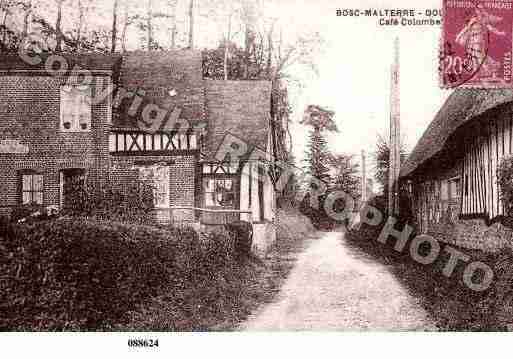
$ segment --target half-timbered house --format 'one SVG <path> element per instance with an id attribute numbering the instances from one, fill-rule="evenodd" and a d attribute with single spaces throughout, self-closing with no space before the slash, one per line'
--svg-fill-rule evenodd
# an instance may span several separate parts
<path id="1" fill-rule="evenodd" d="M 266 172 L 258 176 L 242 176 L 256 164 L 246 161 L 237 167 L 216 159 L 215 153 L 227 132 L 246 140 L 250 148 L 270 149 L 273 136 L 270 122 L 271 84 L 266 81 L 216 81 L 203 79 L 201 52 L 185 50 L 167 52 L 129 52 L 122 55 L 81 54 L 77 55 L 38 55 L 39 62 L 17 56 L 1 56 L 0 66 L 0 215 L 7 215 L 19 204 L 34 203 L 46 206 L 62 206 L 66 200 L 63 188 L 67 181 L 115 181 L 122 185 L 138 180 L 152 181 L 155 186 L 154 199 L 158 217 L 163 220 L 216 225 L 239 219 L 249 220 L 254 223 L 256 235 L 265 243 L 273 239 L 274 203 L 274 190 Z"/>
<path id="2" fill-rule="evenodd" d="M 494 250 L 511 244 L 511 231 L 503 225 L 504 207 L 500 197 L 497 181 L 497 167 L 503 157 L 513 154 L 513 91 L 496 89 L 485 90 L 465 89 L 457 89 L 452 93 L 425 132 L 402 168 L 401 177 L 403 183 L 407 183 L 412 200 L 413 213 L 416 213 L 416 225 L 420 232 L 430 234 L 444 241 L 448 241 L 461 246 L 486 250 Z"/>

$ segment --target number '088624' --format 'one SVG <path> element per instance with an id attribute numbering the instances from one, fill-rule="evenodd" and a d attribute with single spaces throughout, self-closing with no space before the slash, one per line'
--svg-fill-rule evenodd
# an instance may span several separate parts
<path id="1" fill-rule="evenodd" d="M 159 340 L 157 339 L 151 339 L 135 338 L 131 338 L 129 339 L 128 340 L 128 346 L 131 347 L 159 347 Z"/>

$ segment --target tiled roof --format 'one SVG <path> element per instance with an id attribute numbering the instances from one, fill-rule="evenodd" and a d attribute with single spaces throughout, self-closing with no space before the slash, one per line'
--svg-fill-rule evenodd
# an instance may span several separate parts
<path id="1" fill-rule="evenodd" d="M 233 81 L 205 80 L 206 107 L 208 122 L 207 149 L 207 157 L 212 157 L 228 132 L 246 141 L 250 148 L 256 146 L 265 151 L 270 128 L 271 85 L 270 81 Z"/>
<path id="2" fill-rule="evenodd" d="M 142 51 L 128 52 L 123 54 L 120 76 L 118 85 L 128 91 L 137 92 L 143 98 L 145 103 L 152 103 L 162 109 L 169 110 L 170 114 L 176 106 L 181 110 L 180 119 L 199 121 L 204 120 L 204 90 L 202 74 L 202 57 L 200 51 L 188 50 L 179 50 L 175 51 Z M 119 127 L 129 127 L 134 125 L 134 118 L 127 115 L 127 107 L 114 120 L 114 124 Z"/>
<path id="3" fill-rule="evenodd" d="M 78 54 L 71 54 L 61 53 L 57 54 L 45 53 L 39 54 L 27 54 L 22 57 L 18 54 L 14 54 L 0 55 L 0 71 L 45 71 L 45 65 L 53 63 L 56 67 L 59 61 L 56 56 L 64 58 L 67 65 L 69 71 L 77 66 L 81 69 L 92 70 L 115 71 L 121 60 L 121 55 L 115 54 L 98 54 L 94 53 Z M 42 60 L 35 64 L 37 59 Z M 49 59 L 50 55 L 55 57 Z"/>

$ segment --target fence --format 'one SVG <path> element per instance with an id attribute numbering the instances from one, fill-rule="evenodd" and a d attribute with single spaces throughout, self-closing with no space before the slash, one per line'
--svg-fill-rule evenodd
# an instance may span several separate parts
<path id="1" fill-rule="evenodd" d="M 253 225 L 252 214 L 252 210 L 220 209 L 212 209 L 189 206 L 172 206 L 174 207 L 158 208 L 158 211 L 166 213 L 167 220 L 173 221 L 174 219 L 180 217 L 174 215 L 174 211 L 191 211 L 193 214 L 195 219 L 199 218 L 200 224 L 209 225 L 221 225 L 240 220 L 240 214 L 248 214 L 247 219 Z"/>

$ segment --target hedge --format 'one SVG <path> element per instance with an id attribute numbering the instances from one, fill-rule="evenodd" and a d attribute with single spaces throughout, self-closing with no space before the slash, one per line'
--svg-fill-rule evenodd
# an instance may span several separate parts
<path id="1" fill-rule="evenodd" d="M 116 222 L 100 222 L 79 218 L 65 218 L 24 224 L 0 224 L 0 330 L 103 330 L 128 321 L 131 313 L 153 297 L 175 291 L 194 289 L 196 284 L 211 281 L 212 274 L 233 261 L 234 253 L 234 240 L 215 233 L 201 237 L 191 228 L 173 228 L 169 230 L 148 226 L 123 224 Z"/>

